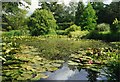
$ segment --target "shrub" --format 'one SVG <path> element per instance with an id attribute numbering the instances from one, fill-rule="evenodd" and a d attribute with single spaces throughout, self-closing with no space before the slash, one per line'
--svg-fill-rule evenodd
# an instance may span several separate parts
<path id="1" fill-rule="evenodd" d="M 32 15 L 29 19 L 29 20 L 28 24 L 31 35 L 36 36 L 48 34 L 51 33 L 49 34 L 53 34 L 55 33 L 54 29 L 55 30 L 57 26 L 56 21 L 54 18 L 53 14 L 51 14 L 53 13 L 47 10 L 43 9 L 39 10 L 38 8 Z"/>
<path id="2" fill-rule="evenodd" d="M 87 31 L 74 31 L 76 32 L 71 32 L 67 35 L 70 37 L 80 39 L 86 36 L 89 32 Z"/>
<path id="3" fill-rule="evenodd" d="M 116 59 L 115 57 L 115 59 L 111 61 L 108 63 L 106 73 L 108 74 L 106 75 L 108 78 L 108 80 L 114 80 L 119 81 L 120 79 L 120 69 L 119 71 L 120 67 L 120 63 L 119 59 Z M 119 55 L 119 54 L 118 53 L 118 55 Z"/>
<path id="4" fill-rule="evenodd" d="M 81 27 L 74 24 L 75 25 L 70 26 L 69 28 L 65 29 L 65 34 L 69 34 L 69 33 L 74 31 L 81 30 Z"/>
<path id="5" fill-rule="evenodd" d="M 115 33 L 111 32 L 113 33 L 109 32 L 101 32 L 93 31 L 89 33 L 87 37 L 89 39 L 103 40 L 108 42 L 115 41 L 120 41 L 120 32 Z"/>
<path id="6" fill-rule="evenodd" d="M 65 33 L 65 31 L 63 30 L 58 30 L 55 32 L 59 35 L 64 35 Z"/>
<path id="7" fill-rule="evenodd" d="M 2 36 L 10 37 L 15 36 L 28 35 L 29 35 L 29 31 L 27 30 L 12 30 L 8 32 L 4 32 L 3 31 Z"/>
<path id="8" fill-rule="evenodd" d="M 118 19 L 116 18 L 111 26 L 110 30 L 112 31 L 110 32 L 118 32 L 120 29 L 120 21 L 116 20 Z"/>
<path id="9" fill-rule="evenodd" d="M 110 29 L 110 25 L 105 23 L 100 23 L 102 24 L 98 24 L 96 28 L 95 29 L 95 30 L 100 31 L 109 31 Z"/>

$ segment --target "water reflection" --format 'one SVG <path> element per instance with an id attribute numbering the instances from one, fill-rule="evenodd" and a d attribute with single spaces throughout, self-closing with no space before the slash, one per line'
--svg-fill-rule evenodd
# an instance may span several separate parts
<path id="1" fill-rule="evenodd" d="M 91 82 L 94 82 L 98 80 L 107 80 L 107 78 L 101 74 L 103 74 L 103 73 L 102 69 L 100 73 L 87 69 L 78 69 L 76 68 L 72 69 L 74 68 L 71 69 L 68 65 L 67 63 L 64 63 L 62 67 L 59 69 L 53 72 L 48 72 L 44 73 L 49 77 L 45 80 L 87 80 Z"/>

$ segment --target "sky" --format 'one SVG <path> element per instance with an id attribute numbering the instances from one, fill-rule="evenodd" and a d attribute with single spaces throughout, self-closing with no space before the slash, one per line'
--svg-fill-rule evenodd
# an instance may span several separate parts
<path id="1" fill-rule="evenodd" d="M 38 6 L 38 1 L 40 0 L 31 0 L 31 5 L 29 10 L 27 11 L 29 11 L 27 15 L 31 15 L 34 11 L 36 8 L 40 8 L 40 6 Z M 69 3 L 70 1 L 74 1 L 79 2 L 79 0 L 62 0 L 58 0 L 58 3 L 60 3 L 64 2 L 65 5 L 69 5 Z M 105 4 L 109 4 L 113 1 L 111 0 L 103 0 L 103 3 Z M 83 1 L 84 4 L 87 5 L 87 2 L 91 0 L 80 0 Z"/>

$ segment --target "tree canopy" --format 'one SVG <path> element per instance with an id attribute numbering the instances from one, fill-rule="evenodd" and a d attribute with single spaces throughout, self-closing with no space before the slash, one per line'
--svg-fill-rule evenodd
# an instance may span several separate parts
<path id="1" fill-rule="evenodd" d="M 31 16 L 30 18 L 29 16 L 29 20 L 28 24 L 31 35 L 38 36 L 38 35 L 42 35 L 51 33 L 55 33 L 55 30 L 57 26 L 56 21 L 54 18 L 54 17 L 51 11 L 49 11 L 45 9 L 39 9 L 35 10 L 35 11 Z"/>

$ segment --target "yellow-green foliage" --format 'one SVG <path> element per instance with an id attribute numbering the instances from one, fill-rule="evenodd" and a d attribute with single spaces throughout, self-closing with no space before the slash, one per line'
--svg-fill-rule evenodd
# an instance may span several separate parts
<path id="1" fill-rule="evenodd" d="M 81 27 L 74 24 L 75 25 L 70 26 L 69 28 L 65 29 L 65 33 L 68 34 L 71 32 L 79 30 L 81 30 Z"/>
<path id="2" fill-rule="evenodd" d="M 111 31 L 114 32 L 118 32 L 120 29 L 120 22 L 116 17 L 114 21 L 113 22 L 113 23 L 111 27 Z"/>
<path id="3" fill-rule="evenodd" d="M 105 23 L 100 23 L 102 24 L 98 24 L 96 28 L 95 29 L 95 30 L 100 31 L 109 31 L 110 29 L 110 25 Z"/>
<path id="4" fill-rule="evenodd" d="M 85 36 L 90 32 L 88 31 L 74 31 L 76 32 L 71 32 L 67 35 L 70 37 L 75 38 L 79 38 L 79 39 Z"/>

